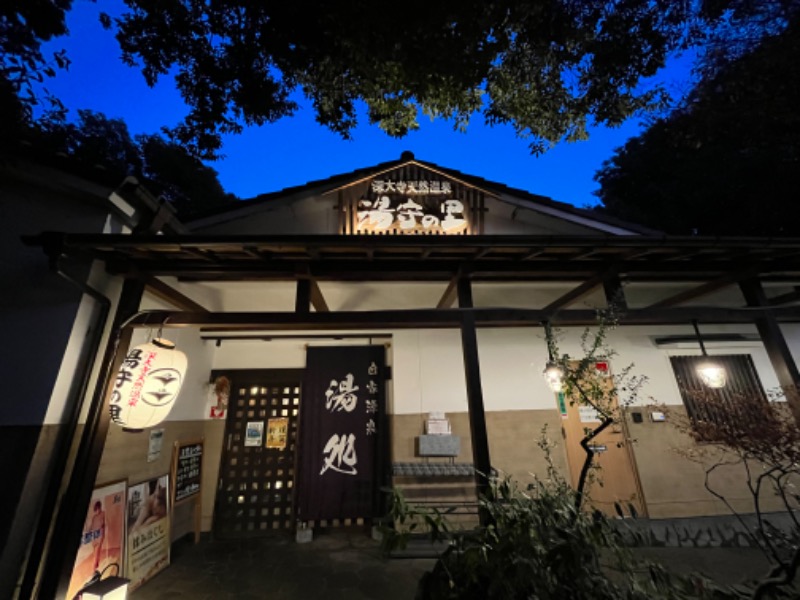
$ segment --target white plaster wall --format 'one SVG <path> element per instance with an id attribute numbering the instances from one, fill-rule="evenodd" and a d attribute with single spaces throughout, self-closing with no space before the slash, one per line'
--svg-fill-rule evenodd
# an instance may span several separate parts
<path id="1" fill-rule="evenodd" d="M 415 414 L 433 411 L 461 412 L 468 411 L 460 331 L 456 329 L 393 330 L 388 357 L 394 371 L 389 387 L 391 414 Z M 541 375 L 547 361 L 547 352 L 542 328 L 487 328 L 478 330 L 478 345 L 485 410 L 492 411 L 556 409 L 555 399 Z M 691 335 L 693 330 L 688 326 L 626 327 L 611 331 L 608 344 L 617 354 L 610 362 L 617 373 L 630 364 L 634 364 L 633 373 L 647 376 L 649 380 L 640 393 L 639 404 L 644 405 L 654 402 L 680 406 L 682 400 L 669 360 L 671 354 L 700 354 L 697 346 L 689 342 L 677 347 L 657 347 L 653 339 L 670 335 Z M 271 341 L 224 341 L 218 349 L 213 342 L 199 342 L 212 357 L 210 365 L 207 358 L 202 364 L 206 372 L 196 374 L 198 380 L 207 381 L 210 369 L 304 368 L 307 339 Z M 750 354 L 765 390 L 777 388 L 778 383 L 764 348 L 759 342 L 741 342 L 736 344 L 714 343 L 706 345 L 710 354 Z M 579 341 L 584 328 L 559 331 L 559 351 L 577 357 L 583 356 Z M 753 326 L 704 326 L 703 332 L 755 334 Z M 366 334 L 364 340 L 313 340 L 314 344 L 340 345 L 368 343 Z M 797 348 L 798 327 L 790 327 L 786 334 L 796 336 L 792 344 Z"/>
<path id="2" fill-rule="evenodd" d="M 800 323 L 794 323 L 790 324 L 782 324 L 781 329 L 786 339 L 793 357 L 795 364 L 800 365 Z"/>
<path id="3" fill-rule="evenodd" d="M 394 412 L 400 414 L 441 410 L 447 412 L 467 410 L 466 395 L 459 331 L 455 330 L 413 330 L 395 332 L 394 345 L 395 352 L 394 383 L 395 403 Z M 542 328 L 479 329 L 478 344 L 485 409 L 491 411 L 555 409 L 555 399 L 541 375 L 548 359 Z M 679 406 L 683 402 L 669 360 L 670 354 L 700 355 L 695 344 L 686 344 L 682 347 L 659 348 L 655 345 L 654 338 L 670 335 L 687 335 L 693 333 L 690 326 L 664 326 L 660 327 L 627 327 L 611 331 L 608 346 L 618 354 L 610 362 L 617 373 L 630 364 L 634 366 L 632 373 L 647 376 L 649 380 L 641 392 L 638 403 L 644 405 L 654 402 Z M 750 354 L 765 390 L 774 389 L 779 385 L 762 343 L 744 343 L 735 344 L 713 343 L 707 346 L 709 354 Z M 583 328 L 560 331 L 559 350 L 577 358 L 583 355 L 580 343 Z M 706 326 L 704 333 L 756 333 L 753 326 Z"/>
<path id="4" fill-rule="evenodd" d="M 395 364 L 393 369 L 394 405 L 393 414 L 426 413 L 432 411 L 463 412 L 467 410 L 467 405 L 460 332 L 455 329 L 439 330 L 403 330 L 394 332 L 394 352 Z"/>

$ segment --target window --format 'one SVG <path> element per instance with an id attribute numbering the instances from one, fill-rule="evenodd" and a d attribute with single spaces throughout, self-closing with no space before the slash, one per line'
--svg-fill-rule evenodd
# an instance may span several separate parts
<path id="1" fill-rule="evenodd" d="M 686 411 L 698 439 L 712 441 L 719 439 L 732 428 L 762 417 L 764 413 L 764 408 L 768 401 L 750 355 L 714 355 L 713 359 L 727 370 L 727 382 L 724 388 L 712 389 L 704 386 L 696 372 L 696 367 L 704 360 L 703 356 L 674 356 L 670 357 Z"/>

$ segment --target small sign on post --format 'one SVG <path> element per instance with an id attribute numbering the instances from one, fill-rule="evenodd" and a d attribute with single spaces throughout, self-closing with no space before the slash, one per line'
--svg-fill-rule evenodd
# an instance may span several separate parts
<path id="1" fill-rule="evenodd" d="M 175 442 L 172 465 L 172 480 L 174 485 L 173 508 L 185 502 L 194 501 L 194 542 L 199 544 L 201 521 L 202 460 L 204 440 L 201 438 L 197 440 L 181 441 Z"/>

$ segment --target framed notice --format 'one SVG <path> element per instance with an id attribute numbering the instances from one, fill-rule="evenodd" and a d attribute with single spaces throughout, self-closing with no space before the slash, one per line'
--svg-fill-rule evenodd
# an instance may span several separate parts
<path id="1" fill-rule="evenodd" d="M 284 417 L 272 418 L 268 420 L 266 447 L 283 450 L 286 446 L 287 440 L 288 418 Z"/>
<path id="2" fill-rule="evenodd" d="M 127 561 L 128 567 L 126 575 L 130 580 L 129 591 L 134 591 L 170 564 L 170 502 L 169 475 L 165 474 L 129 487 L 127 495 L 128 500 L 127 511 L 127 542 L 128 552 Z"/>
<path id="3" fill-rule="evenodd" d="M 73 598 L 97 573 L 107 577 L 112 575 L 121 576 L 124 563 L 126 499 L 126 480 L 121 480 L 94 488 L 88 508 L 80 543 L 66 598 Z"/>
<path id="4" fill-rule="evenodd" d="M 200 493 L 202 480 L 203 439 L 176 442 L 173 458 L 172 480 L 174 484 L 174 492 L 173 497 L 174 503 L 178 504 Z"/>

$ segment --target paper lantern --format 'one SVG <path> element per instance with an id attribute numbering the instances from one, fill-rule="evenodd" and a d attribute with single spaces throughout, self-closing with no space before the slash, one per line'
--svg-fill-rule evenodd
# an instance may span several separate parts
<path id="1" fill-rule="evenodd" d="M 165 339 L 155 339 L 151 342 L 137 346 L 130 350 L 123 362 L 115 380 L 110 403 L 110 411 L 112 420 L 127 430 L 139 431 L 156 425 L 167 417 L 180 391 L 187 368 L 187 360 L 185 354 L 175 349 L 175 344 Z"/>

